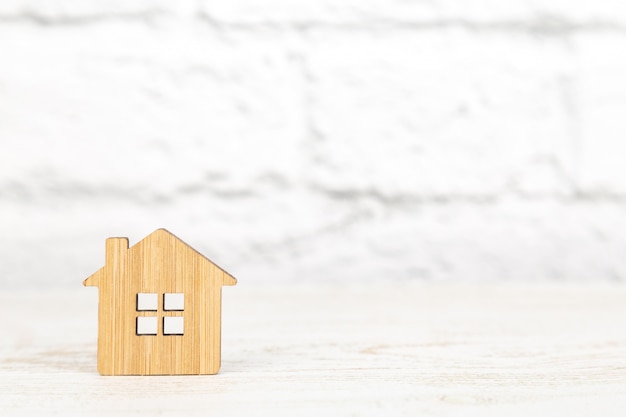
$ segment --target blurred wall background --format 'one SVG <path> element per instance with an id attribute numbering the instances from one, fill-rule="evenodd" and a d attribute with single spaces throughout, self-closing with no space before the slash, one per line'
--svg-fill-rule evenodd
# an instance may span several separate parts
<path id="1" fill-rule="evenodd" d="M 105 0 L 3 0 L 0 4 L 0 288 L 75 286 L 104 263 L 104 238 L 127 235 L 133 244 L 158 227 L 166 227 L 238 277 L 241 283 L 339 281 L 455 280 L 462 281 L 626 281 L 626 2 L 615 0 L 490 1 L 486 0 L 233 0 L 225 1 Z"/>

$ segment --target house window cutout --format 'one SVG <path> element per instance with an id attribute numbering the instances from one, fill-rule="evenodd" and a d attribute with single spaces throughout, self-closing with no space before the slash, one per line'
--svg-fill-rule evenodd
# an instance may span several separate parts
<path id="1" fill-rule="evenodd" d="M 158 293 L 137 293 L 137 311 L 157 311 L 158 307 Z"/>
<path id="2" fill-rule="evenodd" d="M 164 293 L 164 305 L 163 309 L 166 311 L 184 311 L 184 293 Z"/>
<path id="3" fill-rule="evenodd" d="M 158 322 L 157 317 L 137 317 L 136 328 L 136 335 L 157 335 L 157 328 Z"/>
<path id="4" fill-rule="evenodd" d="M 164 317 L 163 324 L 163 335 L 184 335 L 184 318 L 179 316 L 175 317 Z"/>

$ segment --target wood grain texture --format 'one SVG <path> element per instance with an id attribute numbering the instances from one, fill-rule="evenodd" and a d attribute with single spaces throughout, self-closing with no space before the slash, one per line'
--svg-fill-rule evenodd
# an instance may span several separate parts
<path id="1" fill-rule="evenodd" d="M 403 285 L 396 282 L 392 285 L 328 286 L 239 286 L 236 291 L 224 291 L 222 370 L 214 376 L 102 377 L 96 372 L 96 291 L 0 293 L 3 336 L 0 340 L 0 408 L 2 415 L 127 416 L 285 415 L 382 416 L 495 416 L 564 415 L 571 417 L 597 415 L 622 417 L 626 406 L 626 288 L 622 286 L 561 286 L 553 285 L 519 286 Z"/>
<path id="2" fill-rule="evenodd" d="M 98 332 L 98 370 L 103 375 L 165 375 L 188 374 L 216 374 L 220 369 L 221 333 L 221 285 L 234 285 L 234 278 L 169 232 L 160 228 L 130 248 L 127 238 L 110 238 L 106 240 L 106 262 L 104 267 L 85 280 L 84 285 L 99 287 Z M 157 317 L 157 335 L 138 335 L 136 331 L 137 318 L 142 316 Z M 163 307 L 164 293 L 184 293 L 184 311 L 165 311 Z M 165 335 L 163 331 L 164 317 L 184 317 L 184 335 Z M 137 297 L 138 293 L 152 293 L 158 295 L 158 306 L 156 311 L 137 311 Z"/>

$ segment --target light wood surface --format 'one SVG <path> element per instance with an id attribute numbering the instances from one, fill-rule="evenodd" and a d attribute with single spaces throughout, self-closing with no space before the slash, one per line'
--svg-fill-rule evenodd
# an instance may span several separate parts
<path id="1" fill-rule="evenodd" d="M 103 375 L 164 375 L 187 374 L 215 374 L 220 370 L 221 304 L 222 285 L 233 285 L 237 280 L 165 229 L 159 229 L 129 248 L 128 238 L 110 238 L 106 240 L 105 265 L 84 281 L 85 286 L 98 286 L 99 297 L 98 322 L 98 370 Z M 167 293 L 184 295 L 184 311 L 168 311 L 164 309 L 164 297 Z M 183 317 L 183 334 L 173 335 L 164 333 L 164 324 L 168 317 Z M 157 299 L 155 311 L 139 311 L 137 302 L 139 294 L 149 293 Z M 154 335 L 138 334 L 138 320 L 142 317 L 156 318 L 156 331 Z"/>
<path id="2" fill-rule="evenodd" d="M 623 416 L 626 405 L 626 287 L 603 285 L 470 286 L 450 285 L 331 285 L 309 286 L 288 285 L 248 286 L 242 284 L 223 294 L 222 370 L 215 376 L 103 377 L 96 370 L 96 292 L 83 289 L 65 292 L 0 292 L 0 313 L 3 335 L 0 339 L 0 409 L 3 416 L 43 415 L 94 416 L 319 415 L 348 416 Z"/>

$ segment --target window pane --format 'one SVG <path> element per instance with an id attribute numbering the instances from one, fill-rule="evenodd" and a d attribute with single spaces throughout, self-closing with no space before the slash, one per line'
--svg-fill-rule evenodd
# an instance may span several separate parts
<path id="1" fill-rule="evenodd" d="M 164 293 L 164 310 L 171 311 L 180 311 L 184 310 L 184 293 Z"/>
<path id="2" fill-rule="evenodd" d="M 157 335 L 157 317 L 137 317 L 136 330 L 136 335 Z"/>
<path id="3" fill-rule="evenodd" d="M 158 305 L 158 294 L 154 293 L 137 293 L 137 311 L 157 311 Z"/>
<path id="4" fill-rule="evenodd" d="M 183 335 L 184 325 L 184 317 L 164 317 L 164 329 L 163 331 L 164 335 Z"/>

